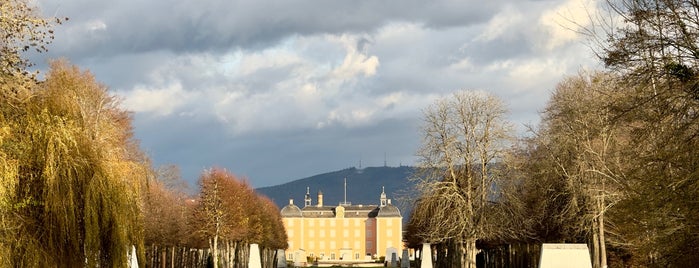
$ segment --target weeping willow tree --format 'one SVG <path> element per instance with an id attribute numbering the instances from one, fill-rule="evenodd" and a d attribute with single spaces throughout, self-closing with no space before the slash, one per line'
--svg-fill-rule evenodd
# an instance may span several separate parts
<path id="1" fill-rule="evenodd" d="M 45 50 L 43 46 L 49 42 L 51 36 L 50 23 L 42 17 L 38 16 L 24 0 L 2 0 L 0 4 L 0 267 L 10 267 L 14 264 L 11 258 L 13 246 L 27 238 L 16 235 L 20 225 L 16 212 L 17 208 L 25 205 L 16 203 L 15 194 L 18 185 L 19 163 L 14 153 L 8 151 L 17 151 L 21 149 L 14 139 L 22 133 L 17 132 L 18 118 L 25 113 L 24 108 L 27 101 L 31 95 L 30 88 L 34 81 L 26 68 L 31 64 L 20 55 L 33 47 Z"/>
<path id="2" fill-rule="evenodd" d="M 88 73 L 61 61 L 53 62 L 44 82 L 38 82 L 35 75 L 27 70 L 32 64 L 21 54 L 33 51 L 44 52 L 53 38 L 52 24 L 62 20 L 42 18 L 26 0 L 2 0 L 0 4 L 0 267 L 122 267 L 126 265 L 127 250 L 133 245 L 142 248 L 141 190 L 149 173 L 149 164 L 138 148 L 132 133 L 130 115 L 119 108 L 117 100 Z"/>
<path id="3" fill-rule="evenodd" d="M 92 75 L 62 61 L 53 62 L 45 81 L 31 88 L 32 96 L 12 113 L 4 114 L 1 150 L 3 182 L 9 182 L 3 191 L 4 216 L 10 217 L 14 225 L 6 227 L 3 237 L 3 259 L 22 267 L 45 266 L 74 267 L 82 266 L 121 267 L 126 265 L 127 252 L 132 244 L 142 249 L 141 192 L 149 172 L 148 163 L 138 148 L 132 134 L 129 114 L 119 108 L 117 100 L 107 92 L 106 88 L 95 81 Z"/>

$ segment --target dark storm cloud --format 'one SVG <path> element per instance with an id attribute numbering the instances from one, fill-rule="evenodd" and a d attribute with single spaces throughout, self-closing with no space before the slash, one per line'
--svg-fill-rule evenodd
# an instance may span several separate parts
<path id="1" fill-rule="evenodd" d="M 224 167 L 239 175 L 248 176 L 254 186 L 271 185 L 324 172 L 358 165 L 359 159 L 367 166 L 382 165 L 385 152 L 391 166 L 416 164 L 415 151 L 419 145 L 420 111 L 434 99 L 460 89 L 481 89 L 496 93 L 509 104 L 518 123 L 536 123 L 537 113 L 560 77 L 579 68 L 584 60 L 579 47 L 567 35 L 549 29 L 557 23 L 542 23 L 542 14 L 565 4 L 575 8 L 578 0 L 521 1 L 513 0 L 481 1 L 429 1 L 407 0 L 312 1 L 136 0 L 108 1 L 78 0 L 39 0 L 44 14 L 71 17 L 68 22 L 56 28 L 56 41 L 50 48 L 49 57 L 65 57 L 91 72 L 124 99 L 124 107 L 135 111 L 135 133 L 155 164 L 177 164 L 192 185 L 201 171 L 212 166 Z"/>
<path id="2" fill-rule="evenodd" d="M 361 160 L 364 166 L 383 166 L 385 153 L 388 166 L 413 163 L 415 149 L 414 140 L 419 138 L 416 131 L 418 127 L 416 118 L 399 120 L 393 119 L 386 120 L 370 125 L 352 129 L 340 126 L 322 129 L 312 129 L 308 128 L 240 136 L 232 139 L 220 128 L 220 124 L 200 118 L 194 118 L 173 115 L 162 118 L 155 125 L 150 119 L 137 116 L 135 126 L 139 136 L 151 137 L 141 141 L 143 147 L 152 149 L 148 152 L 156 165 L 176 164 L 181 168 L 183 178 L 193 184 L 204 169 L 214 166 L 225 167 L 238 175 L 248 177 L 256 187 L 276 184 L 282 181 L 302 178 L 319 173 L 357 166 Z"/>
<path id="3" fill-rule="evenodd" d="M 402 0 L 384 1 L 363 0 L 359 1 L 226 1 L 214 0 L 192 1 L 185 0 L 157 1 L 126 0 L 122 1 L 94 1 L 74 0 L 57 2 L 42 1 L 42 8 L 46 14 L 73 18 L 58 30 L 70 36 L 70 40 L 60 39 L 55 43 L 61 54 L 67 54 L 75 57 L 100 55 L 105 56 L 123 53 L 133 54 L 157 50 L 171 50 L 179 53 L 189 51 L 226 50 L 235 47 L 254 49 L 267 46 L 291 35 L 310 35 L 323 33 L 372 32 L 390 22 L 408 21 L 436 28 L 458 26 L 484 22 L 498 10 L 501 1 L 406 1 Z"/>

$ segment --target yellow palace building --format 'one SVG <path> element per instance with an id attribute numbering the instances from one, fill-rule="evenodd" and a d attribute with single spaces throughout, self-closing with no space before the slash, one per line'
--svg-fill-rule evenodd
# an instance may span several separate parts
<path id="1" fill-rule="evenodd" d="M 296 262 L 306 262 L 306 259 L 333 262 L 361 262 L 384 256 L 389 252 L 397 252 L 398 257 L 403 250 L 402 233 L 402 217 L 398 208 L 392 204 L 382 189 L 378 205 L 353 205 L 345 201 L 336 206 L 327 206 L 323 204 L 323 194 L 319 190 L 317 198 L 317 204 L 313 205 L 310 194 L 311 189 L 307 188 L 303 209 L 293 204 L 293 199 L 289 199 L 289 204 L 281 209 L 282 220 L 287 233 L 288 241 L 287 259 Z"/>

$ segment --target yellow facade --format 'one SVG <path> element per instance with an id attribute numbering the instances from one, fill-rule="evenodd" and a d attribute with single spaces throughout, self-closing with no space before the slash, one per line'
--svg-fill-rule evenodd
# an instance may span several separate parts
<path id="1" fill-rule="evenodd" d="M 380 234 L 376 238 L 377 249 L 384 249 L 384 251 L 378 254 L 384 256 L 386 255 L 385 249 L 392 248 L 397 249 L 399 258 L 403 248 L 402 235 L 402 219 L 393 217 L 377 217 L 377 230 Z"/>
<path id="2" fill-rule="evenodd" d="M 399 252 L 403 250 L 402 233 L 402 218 L 397 207 L 390 204 L 390 200 L 385 197 L 385 192 L 381 196 L 381 205 L 359 205 L 341 204 L 337 206 L 323 206 L 322 201 L 322 193 L 319 193 L 317 205 L 311 205 L 310 196 L 307 190 L 304 207 L 300 208 L 294 205 L 292 200 L 282 210 L 282 218 L 287 234 L 289 247 L 287 251 L 288 259 L 305 261 L 307 256 L 315 260 L 337 262 L 354 262 L 369 261 L 376 257 L 385 256 L 387 248 L 393 247 Z"/>

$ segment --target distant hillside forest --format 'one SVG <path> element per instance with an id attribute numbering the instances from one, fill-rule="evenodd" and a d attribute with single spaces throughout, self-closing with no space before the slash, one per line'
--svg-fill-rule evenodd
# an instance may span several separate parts
<path id="1" fill-rule="evenodd" d="M 375 205 L 379 203 L 379 198 L 383 187 L 393 204 L 401 208 L 404 218 L 407 218 L 406 210 L 411 199 L 416 195 L 410 186 L 409 179 L 415 172 L 415 168 L 408 166 L 398 167 L 370 167 L 359 169 L 355 167 L 317 175 L 274 186 L 258 188 L 257 192 L 268 197 L 281 208 L 289 204 L 289 199 L 293 199 L 295 204 L 302 207 L 307 189 L 309 186 L 313 205 L 317 205 L 317 197 L 318 191 L 322 191 L 324 198 L 324 205 L 334 206 L 344 201 L 344 184 L 345 178 L 347 183 L 347 202 L 354 204 Z"/>

